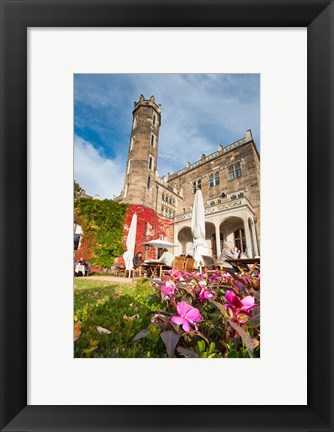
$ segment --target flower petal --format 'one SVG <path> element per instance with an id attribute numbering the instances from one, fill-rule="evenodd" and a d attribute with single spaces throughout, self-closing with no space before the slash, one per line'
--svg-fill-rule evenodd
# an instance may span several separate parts
<path id="1" fill-rule="evenodd" d="M 255 301 L 254 297 L 250 296 L 249 296 L 245 297 L 245 298 L 241 300 L 241 302 L 244 306 L 244 307 L 248 309 L 253 307 L 255 303 Z"/>
<path id="2" fill-rule="evenodd" d="M 199 310 L 195 308 L 190 308 L 192 309 L 188 311 L 185 317 L 185 319 L 190 320 L 193 322 L 200 320 L 201 316 L 200 312 Z"/>
<path id="3" fill-rule="evenodd" d="M 225 294 L 225 297 L 228 303 L 229 303 L 233 306 L 237 308 L 242 308 L 243 306 L 243 305 L 240 300 L 238 296 L 237 297 L 233 290 L 227 290 Z"/>
<path id="4" fill-rule="evenodd" d="M 184 319 L 183 325 L 183 327 L 182 325 L 184 331 L 187 332 L 191 331 L 190 330 L 190 326 L 189 323 L 185 320 Z"/>
<path id="5" fill-rule="evenodd" d="M 178 303 L 177 304 L 176 308 L 179 315 L 183 317 L 184 317 L 187 312 L 188 308 L 186 308 L 190 305 L 187 305 L 187 303 L 183 301 L 182 301 Z"/>
<path id="6" fill-rule="evenodd" d="M 171 318 L 171 322 L 176 323 L 174 324 L 180 325 L 184 323 L 185 319 L 179 316 L 174 316 Z"/>

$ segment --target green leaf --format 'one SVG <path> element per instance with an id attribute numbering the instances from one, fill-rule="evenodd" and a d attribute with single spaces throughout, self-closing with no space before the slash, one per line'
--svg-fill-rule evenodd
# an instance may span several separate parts
<path id="1" fill-rule="evenodd" d="M 167 331 L 160 332 L 160 336 L 166 347 L 167 353 L 169 357 L 175 357 L 175 349 L 177 344 L 179 340 L 179 335 L 175 332 L 171 330 Z"/>
<path id="2" fill-rule="evenodd" d="M 247 349 L 250 356 L 251 357 L 253 357 L 253 353 L 254 349 L 253 342 L 251 338 L 246 332 L 243 328 L 242 328 L 236 323 L 230 320 L 229 321 L 230 326 L 236 330 L 242 339 Z"/>
<path id="3" fill-rule="evenodd" d="M 249 320 L 246 325 L 248 327 L 259 327 L 260 325 L 260 308 L 259 306 L 255 308 L 254 307 L 252 314 L 253 312 L 253 317 L 249 319 Z"/>
<path id="4" fill-rule="evenodd" d="M 211 301 L 219 310 L 224 317 L 224 318 L 228 320 L 230 317 L 228 313 L 223 304 L 215 301 Z"/>
<path id="5" fill-rule="evenodd" d="M 233 350 L 229 352 L 227 356 L 227 358 L 238 358 L 238 354 L 237 351 Z"/>
<path id="6" fill-rule="evenodd" d="M 205 351 L 205 346 L 206 348 L 205 342 L 202 340 L 201 340 L 197 342 L 197 348 L 199 353 L 201 353 Z"/>
<path id="7" fill-rule="evenodd" d="M 211 342 L 209 346 L 208 355 L 211 355 L 214 351 L 215 347 L 215 343 L 213 342 Z"/>

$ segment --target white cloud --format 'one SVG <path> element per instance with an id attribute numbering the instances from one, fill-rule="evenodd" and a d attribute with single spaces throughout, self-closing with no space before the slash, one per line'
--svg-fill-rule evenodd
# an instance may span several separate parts
<path id="1" fill-rule="evenodd" d="M 115 194 L 116 196 L 122 191 L 124 180 L 124 163 L 116 159 L 114 160 L 102 157 L 100 153 L 88 142 L 75 135 L 74 144 L 74 178 L 85 190 L 87 194 L 93 196 L 97 194 L 103 199 L 111 199 Z"/>

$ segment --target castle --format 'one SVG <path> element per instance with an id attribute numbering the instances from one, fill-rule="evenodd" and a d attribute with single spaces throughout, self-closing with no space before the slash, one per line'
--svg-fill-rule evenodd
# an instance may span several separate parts
<path id="1" fill-rule="evenodd" d="M 196 162 L 188 164 L 177 172 L 160 177 L 157 170 L 159 139 L 159 132 L 161 125 L 161 106 L 156 103 L 153 95 L 147 101 L 142 94 L 138 102 L 134 102 L 133 117 L 123 191 L 115 200 L 134 206 L 150 209 L 162 220 L 168 221 L 168 225 L 173 227 L 165 239 L 176 243 L 175 254 L 188 253 L 192 247 L 191 220 L 194 195 L 197 189 L 202 189 L 205 208 L 206 230 L 206 241 L 213 257 L 218 257 L 224 240 L 231 241 L 248 257 L 260 255 L 260 157 L 250 130 L 246 131 L 245 136 L 225 147 L 218 146 L 217 151 L 208 155 L 202 154 Z"/>

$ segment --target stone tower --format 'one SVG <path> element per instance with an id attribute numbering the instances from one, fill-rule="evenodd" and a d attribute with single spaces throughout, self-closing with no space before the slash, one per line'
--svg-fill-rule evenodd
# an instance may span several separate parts
<path id="1" fill-rule="evenodd" d="M 158 153 L 159 131 L 161 123 L 161 107 L 155 103 L 154 95 L 147 101 L 141 94 L 139 101 L 134 103 L 133 117 L 126 170 L 123 192 L 122 201 L 126 203 L 144 205 L 156 210 L 157 204 L 157 194 L 155 180 Z"/>

